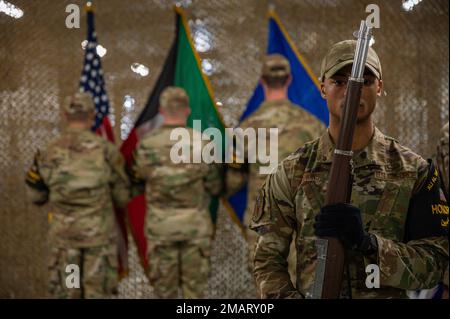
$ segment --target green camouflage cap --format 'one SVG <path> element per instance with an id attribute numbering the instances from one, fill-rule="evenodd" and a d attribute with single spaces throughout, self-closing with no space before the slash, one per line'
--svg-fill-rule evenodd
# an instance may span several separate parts
<path id="1" fill-rule="evenodd" d="M 276 77 L 284 77 L 290 75 L 291 69 L 290 71 L 290 66 L 289 62 L 283 55 L 279 54 L 271 54 L 264 57 L 263 61 L 262 74 L 263 77 L 267 77 L 271 78 Z"/>
<path id="2" fill-rule="evenodd" d="M 329 78 L 333 75 L 339 70 L 345 66 L 353 63 L 357 40 L 344 40 L 333 45 L 323 60 L 321 65 L 320 80 L 324 80 L 325 78 Z M 382 79 L 382 73 L 381 64 L 379 59 L 375 51 L 370 46 L 369 48 L 366 61 L 366 66 L 378 79 Z"/>
<path id="3" fill-rule="evenodd" d="M 171 86 L 170 86 L 163 90 L 161 94 L 159 101 L 162 108 L 169 108 L 174 109 L 182 107 L 189 107 L 189 98 L 186 92 L 183 88 Z"/>
<path id="4" fill-rule="evenodd" d="M 95 108 L 91 94 L 86 92 L 78 92 L 73 95 L 66 97 L 65 102 L 63 106 L 65 112 L 69 114 L 86 113 L 93 112 Z"/>

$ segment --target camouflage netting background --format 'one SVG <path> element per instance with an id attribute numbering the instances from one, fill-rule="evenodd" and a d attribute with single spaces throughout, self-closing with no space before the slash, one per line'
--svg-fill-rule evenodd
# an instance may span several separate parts
<path id="1" fill-rule="evenodd" d="M 46 223 L 46 210 L 33 208 L 26 199 L 24 176 L 35 151 L 58 133 L 59 110 L 63 97 L 77 89 L 83 61 L 82 43 L 86 33 L 85 14 L 81 13 L 81 29 L 65 28 L 66 4 L 73 3 L 84 5 L 83 1 L 9 0 L 25 12 L 22 18 L 16 20 L 0 12 L 0 293 L 2 298 L 45 297 Z M 368 3 L 377 3 L 381 10 L 381 29 L 375 31 L 375 47 L 382 62 L 385 87 L 376 115 L 377 126 L 424 156 L 431 156 L 434 152 L 440 127 L 448 120 L 448 61 L 448 0 L 424 0 L 408 13 L 403 10 L 401 0 L 368 1 L 354 0 L 282 0 L 271 1 L 290 35 L 314 72 L 318 75 L 321 59 L 331 44 L 349 37 L 366 15 L 365 8 Z M 174 1 L 152 0 L 96 0 L 96 27 L 99 43 L 108 50 L 102 59 L 107 89 L 114 114 L 113 121 L 117 139 L 125 137 L 144 104 L 158 75 L 174 35 L 174 17 L 171 7 Z M 235 125 L 258 79 L 261 59 L 266 49 L 267 31 L 266 11 L 270 2 L 265 0 L 184 0 L 186 9 L 197 47 L 227 125 Z M 219 213 L 217 236 L 214 245 L 212 260 L 213 270 L 208 297 L 227 298 L 254 297 L 252 279 L 247 270 L 245 243 L 240 231 L 222 207 Z M 134 246 L 130 254 L 132 269 L 131 276 L 120 285 L 120 296 L 128 298 L 153 297 L 138 263 Z M 132 63 L 143 63 L 151 72 L 145 78 L 131 71 Z"/>

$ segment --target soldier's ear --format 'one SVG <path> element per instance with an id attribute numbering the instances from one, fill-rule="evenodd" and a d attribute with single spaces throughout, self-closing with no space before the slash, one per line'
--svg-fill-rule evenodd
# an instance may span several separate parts
<path id="1" fill-rule="evenodd" d="M 326 99 L 326 95 L 324 82 L 321 82 L 320 85 L 320 89 L 321 95 L 323 99 Z"/>
<path id="2" fill-rule="evenodd" d="M 89 121 L 89 123 L 93 123 L 95 120 L 96 114 L 93 110 L 91 113 L 90 111 L 87 117 Z"/>
<path id="3" fill-rule="evenodd" d="M 261 79 L 260 82 L 263 88 L 264 95 L 266 98 L 268 90 L 268 86 L 267 85 L 263 79 Z"/>
<path id="4" fill-rule="evenodd" d="M 292 81 L 292 75 L 289 75 L 286 85 L 288 88 L 291 83 Z"/>
<path id="5" fill-rule="evenodd" d="M 383 87 L 383 82 L 382 80 L 378 80 L 377 92 L 377 96 L 381 96 L 382 91 Z"/>
<path id="6" fill-rule="evenodd" d="M 189 117 L 190 113 L 191 115 L 191 111 L 190 107 L 185 107 L 184 110 L 184 115 L 187 117 Z"/>
<path id="7" fill-rule="evenodd" d="M 64 126 L 67 124 L 68 120 L 67 121 L 67 116 L 66 112 L 65 112 L 61 110 L 60 112 L 61 122 L 61 124 L 62 122 Z"/>

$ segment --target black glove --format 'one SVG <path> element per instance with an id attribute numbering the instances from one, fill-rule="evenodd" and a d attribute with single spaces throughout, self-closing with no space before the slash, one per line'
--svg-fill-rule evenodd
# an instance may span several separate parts
<path id="1" fill-rule="evenodd" d="M 314 225 L 315 231 L 315 235 L 319 237 L 331 237 L 338 238 L 342 243 L 346 249 L 353 249 L 361 251 L 365 254 L 371 253 L 378 248 L 373 246 L 375 238 L 368 233 L 364 231 L 362 223 L 361 214 L 359 208 L 349 204 L 341 203 L 323 206 L 320 212 L 315 218 L 316 221 Z"/>

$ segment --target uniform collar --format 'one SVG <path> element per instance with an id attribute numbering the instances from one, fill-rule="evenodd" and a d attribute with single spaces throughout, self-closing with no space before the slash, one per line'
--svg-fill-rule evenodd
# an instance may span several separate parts
<path id="1" fill-rule="evenodd" d="M 290 105 L 291 103 L 292 102 L 288 99 L 278 99 L 280 100 L 265 101 L 261 104 L 260 109 L 263 109 L 275 107 L 278 105 L 286 105 L 286 104 Z"/>
<path id="2" fill-rule="evenodd" d="M 369 142 L 369 144 L 361 150 L 354 152 L 353 158 L 354 168 L 372 164 L 383 166 L 387 164 L 386 155 L 386 151 L 387 141 L 384 134 L 375 126 L 373 135 Z M 335 146 L 331 139 L 328 129 L 327 129 L 319 140 L 317 156 L 318 162 L 325 163 L 331 163 Z"/>

